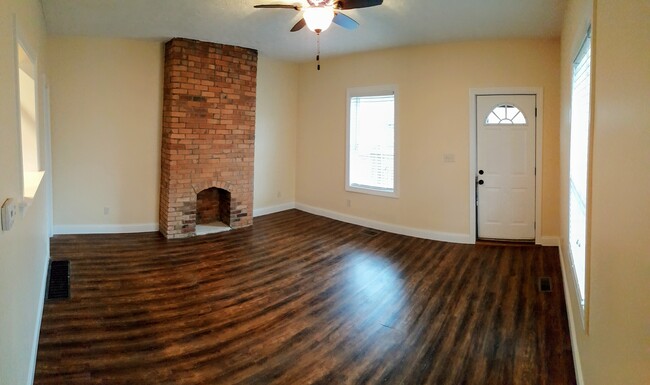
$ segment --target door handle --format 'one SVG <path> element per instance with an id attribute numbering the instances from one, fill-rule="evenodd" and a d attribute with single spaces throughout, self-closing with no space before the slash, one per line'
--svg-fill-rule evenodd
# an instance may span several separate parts
<path id="1" fill-rule="evenodd" d="M 481 185 L 485 184 L 484 183 L 484 181 L 482 180 L 478 180 L 478 184 Z"/>

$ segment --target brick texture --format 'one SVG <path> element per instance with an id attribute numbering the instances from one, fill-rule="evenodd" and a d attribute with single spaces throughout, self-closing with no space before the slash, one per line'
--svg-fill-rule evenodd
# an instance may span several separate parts
<path id="1" fill-rule="evenodd" d="M 218 207 L 219 215 L 230 215 L 227 222 L 233 229 L 252 225 L 253 197 L 253 173 L 256 95 L 257 51 L 244 48 L 185 39 L 175 38 L 165 44 L 163 123 L 161 161 L 160 232 L 167 238 L 181 238 L 194 235 L 197 221 L 197 195 L 204 190 L 214 188 L 226 190 L 230 195 L 230 208 Z"/>

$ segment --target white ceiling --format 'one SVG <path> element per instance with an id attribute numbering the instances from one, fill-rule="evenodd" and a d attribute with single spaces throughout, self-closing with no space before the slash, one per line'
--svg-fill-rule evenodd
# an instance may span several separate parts
<path id="1" fill-rule="evenodd" d="M 282 9 L 254 9 L 253 5 L 263 3 L 307 3 L 303 0 L 42 0 L 48 32 L 53 35 L 65 35 L 139 38 L 167 40 L 173 37 L 182 37 L 252 48 L 267 56 L 294 61 L 312 60 L 316 50 L 316 35 L 306 28 L 294 34 L 288 31 L 301 17 L 297 11 Z M 361 26 L 352 32 L 335 25 L 321 34 L 322 55 L 331 56 L 398 46 L 426 44 L 440 42 L 483 39 L 558 37 L 560 33 L 566 0 L 385 0 L 382 6 L 345 11 L 344 13 L 358 21 Z"/>

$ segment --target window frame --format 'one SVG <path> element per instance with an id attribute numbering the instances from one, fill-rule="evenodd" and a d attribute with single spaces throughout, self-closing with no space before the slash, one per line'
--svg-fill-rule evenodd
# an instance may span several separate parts
<path id="1" fill-rule="evenodd" d="M 43 152 L 42 113 L 39 72 L 39 64 L 38 57 L 35 50 L 28 44 L 15 17 L 13 35 L 15 76 L 16 98 L 16 113 L 18 136 L 18 150 L 20 158 L 20 189 L 22 197 L 22 204 L 23 209 L 30 205 L 42 182 L 45 173 L 44 169 Z M 27 144 L 23 141 L 24 129 L 21 109 L 22 107 L 22 100 L 20 74 L 21 70 L 29 76 L 33 82 L 34 104 L 34 145 L 26 149 Z M 32 74 L 27 74 L 22 67 L 20 62 L 19 53 L 21 50 L 25 56 L 30 62 Z M 36 164 L 35 169 L 28 168 L 25 163 L 25 153 L 28 149 L 33 157 Z"/>
<path id="2" fill-rule="evenodd" d="M 399 141 L 398 118 L 398 91 L 396 85 L 380 85 L 382 86 L 356 87 L 347 89 L 346 106 L 346 150 L 345 157 L 346 161 L 345 180 L 345 191 L 365 194 L 392 198 L 399 198 Z M 365 187 L 353 186 L 350 182 L 350 152 L 351 142 L 350 138 L 351 130 L 351 99 L 354 97 L 368 97 L 375 96 L 388 95 L 392 93 L 394 100 L 394 117 L 393 125 L 394 129 L 393 148 L 393 187 L 392 191 L 386 191 L 372 188 L 371 186 Z"/>
<path id="3" fill-rule="evenodd" d="M 581 41 L 571 66 L 572 71 L 571 82 L 571 107 L 569 137 L 569 153 L 567 189 L 567 201 L 568 205 L 567 212 L 567 249 L 569 256 L 570 267 L 574 282 L 574 287 L 580 312 L 583 329 L 588 330 L 589 279 L 590 275 L 589 269 L 590 243 L 590 217 L 591 195 L 591 181 L 592 159 L 594 99 L 593 94 L 594 79 L 593 71 L 592 29 L 589 25 L 584 36 Z M 581 62 L 587 51 L 587 43 L 589 52 L 589 84 L 587 121 L 586 166 L 586 182 L 584 228 L 584 266 L 583 287 L 580 286 L 580 282 L 572 247 L 571 217 L 572 185 L 572 151 L 571 153 L 573 126 L 573 115 L 575 99 L 574 88 L 576 66 Z"/>

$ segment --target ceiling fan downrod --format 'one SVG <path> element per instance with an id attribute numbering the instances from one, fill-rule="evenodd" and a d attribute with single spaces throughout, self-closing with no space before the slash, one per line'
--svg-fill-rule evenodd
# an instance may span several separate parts
<path id="1" fill-rule="evenodd" d="M 320 71 L 320 34 L 321 30 L 316 30 L 317 38 L 317 53 L 316 57 L 317 65 L 317 70 Z"/>

